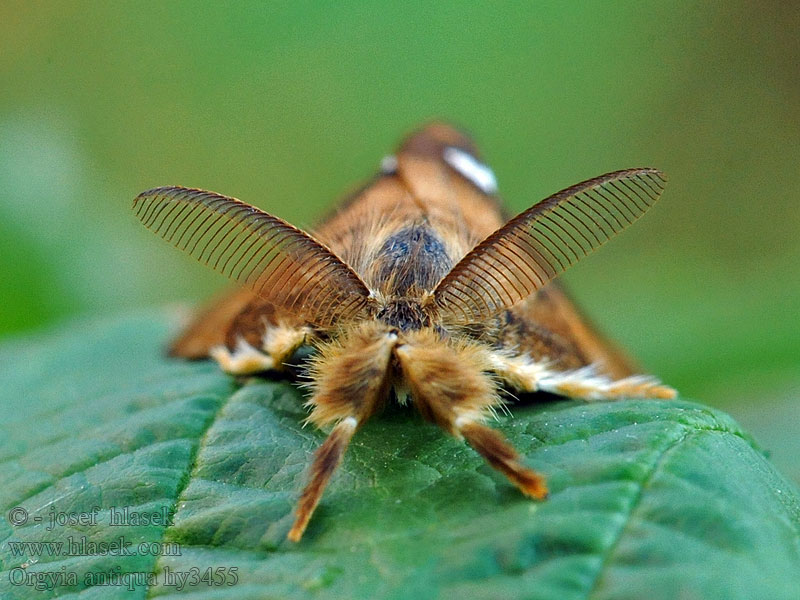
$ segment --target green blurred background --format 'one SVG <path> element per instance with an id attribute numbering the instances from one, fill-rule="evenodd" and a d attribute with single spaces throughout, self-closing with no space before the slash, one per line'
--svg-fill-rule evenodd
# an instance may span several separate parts
<path id="1" fill-rule="evenodd" d="M 180 300 L 199 301 L 227 283 L 145 231 L 130 213 L 130 201 L 140 190 L 174 183 L 206 188 L 239 197 L 307 228 L 336 198 L 375 171 L 380 158 L 407 132 L 432 116 L 451 120 L 471 130 L 497 174 L 505 200 L 515 212 L 568 185 L 609 170 L 646 164 L 663 168 L 671 180 L 662 202 L 636 226 L 564 277 L 590 315 L 649 368 L 688 396 L 727 409 L 753 430 L 786 471 L 798 478 L 794 424 L 800 422 L 800 276 L 800 196 L 796 183 L 800 168 L 800 12 L 795 3 L 552 2 L 238 3 L 31 3 L 5 0 L 0 8 L 0 336 L 15 335 L 83 313 L 107 314 Z"/>

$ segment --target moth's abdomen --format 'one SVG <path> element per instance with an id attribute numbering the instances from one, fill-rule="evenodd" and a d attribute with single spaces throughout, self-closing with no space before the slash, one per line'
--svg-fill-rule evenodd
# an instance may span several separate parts
<path id="1" fill-rule="evenodd" d="M 407 226 L 389 235 L 376 253 L 374 259 L 369 267 L 370 273 L 369 281 L 387 297 L 405 297 L 417 291 L 431 290 L 449 271 L 453 265 L 453 260 L 448 254 L 445 242 L 436 231 L 428 223 L 420 223 Z"/>

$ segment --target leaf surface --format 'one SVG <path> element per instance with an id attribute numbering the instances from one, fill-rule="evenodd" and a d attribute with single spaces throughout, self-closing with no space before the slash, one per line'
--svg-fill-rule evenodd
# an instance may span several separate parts
<path id="1" fill-rule="evenodd" d="M 210 363 L 167 360 L 160 354 L 172 325 L 169 315 L 148 313 L 103 321 L 84 321 L 46 334 L 10 341 L 0 347 L 0 402 L 3 418 L 0 460 L 0 598 L 166 598 L 183 594 L 196 598 L 540 598 L 544 599 L 659 598 L 795 598 L 800 562 L 800 504 L 796 487 L 779 474 L 740 427 L 724 414 L 691 402 L 518 402 L 497 424 L 534 467 L 547 475 L 552 496 L 539 504 L 525 498 L 468 447 L 423 422 L 410 410 L 393 407 L 360 430 L 299 545 L 284 540 L 310 456 L 324 434 L 303 426 L 302 394 L 288 383 L 253 379 L 240 386 Z M 111 525 L 112 509 L 138 515 L 169 514 L 169 523 Z M 96 514 L 93 524 L 49 524 L 54 514 Z M 102 555 L 89 546 L 121 540 L 126 551 Z M 62 542 L 63 548 L 22 546 L 18 542 Z M 26 523 L 11 524 L 13 507 L 25 509 Z M 201 580 L 209 568 L 226 570 L 222 579 Z M 152 543 L 170 555 L 154 556 Z"/>

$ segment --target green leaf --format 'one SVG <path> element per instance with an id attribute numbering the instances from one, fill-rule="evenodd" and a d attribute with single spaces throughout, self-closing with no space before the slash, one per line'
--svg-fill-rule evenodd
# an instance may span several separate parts
<path id="1" fill-rule="evenodd" d="M 411 410 L 393 407 L 360 430 L 299 545 L 284 540 L 310 456 L 324 434 L 303 426 L 302 394 L 286 383 L 253 379 L 240 387 L 210 363 L 167 360 L 160 353 L 171 325 L 169 316 L 146 314 L 107 321 L 84 321 L 44 335 L 7 342 L 0 349 L 0 400 L 4 433 L 0 446 L 0 597 L 4 599 L 61 597 L 86 599 L 165 597 L 183 593 L 199 598 L 618 598 L 797 598 L 796 580 L 800 567 L 800 506 L 797 489 L 774 469 L 746 434 L 728 416 L 691 402 L 519 402 L 497 425 L 525 455 L 529 464 L 547 474 L 552 494 L 545 503 L 527 500 L 468 447 L 422 421 Z M 168 523 L 111 525 L 112 508 L 137 517 L 168 514 Z M 99 554 L 99 542 L 121 542 L 127 554 Z M 69 514 L 92 522 L 50 523 L 52 516 Z M 19 542 L 63 542 L 63 548 L 23 546 Z M 167 555 L 153 556 L 157 543 Z"/>

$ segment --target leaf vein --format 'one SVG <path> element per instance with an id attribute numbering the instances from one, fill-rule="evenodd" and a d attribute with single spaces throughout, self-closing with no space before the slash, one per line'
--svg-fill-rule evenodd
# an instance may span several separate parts
<path id="1" fill-rule="evenodd" d="M 586 595 L 587 599 L 593 597 L 599 588 L 607 568 L 611 561 L 619 544 L 624 537 L 630 525 L 632 518 L 642 501 L 644 493 L 656 475 L 665 463 L 670 454 L 690 437 L 697 435 L 703 431 L 719 431 L 713 427 L 706 428 L 686 427 L 678 438 L 674 439 L 661 451 L 653 462 L 644 478 L 641 482 L 622 523 L 609 546 Z M 732 433 L 724 429 L 720 429 L 727 433 Z"/>
<path id="2" fill-rule="evenodd" d="M 198 438 L 198 442 L 194 448 L 186 469 L 185 473 L 176 490 L 175 496 L 175 500 L 169 512 L 170 517 L 169 522 L 173 521 L 174 517 L 178 510 L 181 498 L 192 480 L 192 476 L 197 467 L 198 458 L 206 444 L 209 432 L 213 427 L 219 417 L 236 394 L 236 389 L 228 394 L 225 399 L 209 417 Z M 159 565 L 159 557 L 156 557 L 153 563 L 152 574 L 156 577 Z M 162 532 L 159 542 L 163 542 L 169 529 L 169 526 L 165 526 Z M 151 598 L 151 592 L 153 587 L 148 584 L 146 588 L 146 598 Z"/>

